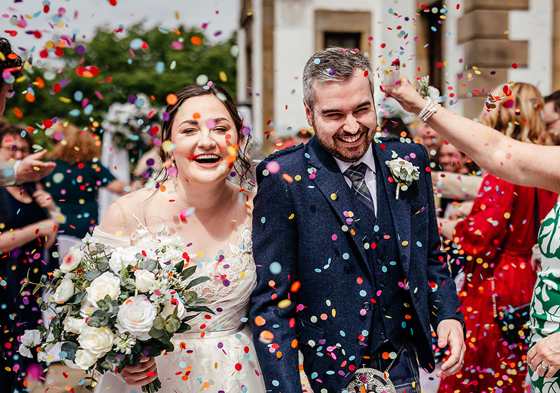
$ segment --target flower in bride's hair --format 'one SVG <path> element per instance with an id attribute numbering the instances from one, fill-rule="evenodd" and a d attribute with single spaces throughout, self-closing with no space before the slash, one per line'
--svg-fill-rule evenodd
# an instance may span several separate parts
<path id="1" fill-rule="evenodd" d="M 38 346 L 41 342 L 40 332 L 35 329 L 31 330 L 26 330 L 24 334 L 21 337 L 21 344 L 18 350 L 19 353 L 23 356 L 31 358 L 33 357 L 31 351 L 31 350 Z"/>
<path id="2" fill-rule="evenodd" d="M 88 288 L 86 288 L 87 295 L 87 299 L 91 304 L 96 305 L 98 300 L 104 299 L 108 295 L 113 301 L 117 298 L 120 293 L 120 278 L 111 273 L 107 271 L 92 281 L 92 282 Z"/>
<path id="3" fill-rule="evenodd" d="M 88 350 L 81 349 L 76 351 L 74 363 L 82 370 L 87 370 L 94 365 L 99 357 L 95 355 L 95 354 Z M 75 367 L 70 367 L 73 368 Z"/>
<path id="4" fill-rule="evenodd" d="M 134 266 L 138 263 L 138 259 L 136 258 L 136 254 L 142 254 L 142 248 L 134 246 L 123 248 L 118 246 L 112 253 L 109 262 L 109 266 L 115 274 L 120 274 L 121 270 L 129 266 Z"/>
<path id="5" fill-rule="evenodd" d="M 64 278 L 57 288 L 53 296 L 54 301 L 58 303 L 63 303 L 69 300 L 74 294 L 74 284 L 71 278 Z"/>
<path id="6" fill-rule="evenodd" d="M 157 313 L 157 307 L 144 295 L 139 295 L 128 299 L 120 307 L 117 316 L 117 321 L 116 326 L 121 334 L 128 332 L 133 336 L 142 341 L 150 340 L 150 336 L 148 333 L 152 326 Z"/>
<path id="7" fill-rule="evenodd" d="M 60 268 L 63 272 L 68 273 L 76 269 L 84 257 L 84 253 L 79 246 L 73 246 L 69 251 L 64 257 L 62 263 L 60 264 Z"/>
<path id="8" fill-rule="evenodd" d="M 102 327 L 98 328 L 85 325 L 78 339 L 78 341 L 83 349 L 87 350 L 98 357 L 104 356 L 105 354 L 111 350 L 114 340 L 113 332 L 107 327 Z"/>
<path id="9" fill-rule="evenodd" d="M 146 269 L 139 269 L 134 271 L 135 281 L 135 285 L 139 292 L 145 293 L 150 291 L 154 287 L 155 279 L 156 278 L 155 274 Z"/>

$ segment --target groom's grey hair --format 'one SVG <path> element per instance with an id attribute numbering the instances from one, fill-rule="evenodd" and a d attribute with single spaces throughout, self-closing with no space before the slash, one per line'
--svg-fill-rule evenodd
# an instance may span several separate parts
<path id="1" fill-rule="evenodd" d="M 374 83 L 373 74 L 370 62 L 365 56 L 355 49 L 341 48 L 330 48 L 316 53 L 310 57 L 305 66 L 303 74 L 303 88 L 304 100 L 313 113 L 315 99 L 313 85 L 315 81 L 319 83 L 337 81 L 348 81 L 354 74 L 357 67 L 367 73 L 367 77 L 369 81 L 372 98 L 374 95 Z"/>

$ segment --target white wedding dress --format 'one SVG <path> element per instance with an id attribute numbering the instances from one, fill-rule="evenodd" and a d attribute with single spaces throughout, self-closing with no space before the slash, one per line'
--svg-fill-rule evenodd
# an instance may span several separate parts
<path id="1" fill-rule="evenodd" d="M 223 257 L 210 260 L 191 256 L 191 263 L 198 261 L 195 275 L 190 278 L 207 275 L 211 279 L 193 288 L 200 297 L 207 299 L 207 306 L 214 311 L 215 315 L 202 313 L 189 322 L 192 328 L 189 332 L 175 335 L 172 341 L 175 347 L 174 351 L 155 358 L 161 386 L 159 393 L 192 393 L 196 392 L 221 393 L 264 393 L 265 388 L 252 339 L 248 316 L 249 298 L 256 284 L 256 269 L 252 256 L 251 230 L 247 225 L 240 227 L 236 244 L 224 244 Z M 148 247 L 155 237 L 141 224 L 131 238 L 108 234 L 96 228 L 92 235 L 102 243 L 114 247 L 126 247 L 133 245 Z M 128 386 L 118 374 L 106 373 L 99 377 L 94 393 L 142 393 L 140 386 Z M 159 232 L 168 230 L 164 227 L 159 227 Z"/>

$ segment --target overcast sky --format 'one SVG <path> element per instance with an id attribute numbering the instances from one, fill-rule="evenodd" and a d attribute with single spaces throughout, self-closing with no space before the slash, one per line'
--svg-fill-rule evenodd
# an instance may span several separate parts
<path id="1" fill-rule="evenodd" d="M 117 30 L 121 25 L 125 27 L 144 21 L 147 28 L 158 27 L 165 29 L 171 29 L 180 25 L 202 28 L 203 24 L 207 24 L 205 31 L 207 37 L 213 42 L 226 40 L 233 34 L 239 23 L 239 0 L 116 0 L 116 6 L 112 6 L 108 0 L 0 0 L 0 35 L 7 37 L 16 48 L 24 48 L 30 52 L 34 46 L 34 58 L 38 59 L 38 52 L 43 49 L 46 43 L 53 38 L 53 34 L 60 35 L 76 36 L 76 38 L 90 40 L 97 26 L 106 26 Z M 14 26 L 14 15 L 28 23 L 25 27 Z M 39 30 L 41 34 L 41 39 L 26 33 Z M 43 4 L 50 3 L 50 11 L 45 14 Z M 12 36 L 8 31 L 16 31 L 18 35 Z M 25 55 L 21 49 L 15 49 L 19 53 Z"/>

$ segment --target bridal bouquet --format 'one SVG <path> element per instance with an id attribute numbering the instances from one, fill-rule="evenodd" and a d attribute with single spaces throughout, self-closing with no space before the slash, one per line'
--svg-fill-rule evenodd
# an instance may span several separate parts
<path id="1" fill-rule="evenodd" d="M 41 324 L 37 330 L 26 331 L 22 338 L 20 353 L 25 356 L 31 356 L 31 349 L 38 353 L 39 360 L 51 361 L 56 354 L 70 367 L 103 373 L 107 371 L 118 373 L 125 365 L 139 365 L 142 356 L 154 357 L 174 349 L 170 340 L 175 333 L 182 333 L 192 329 L 187 322 L 202 312 L 213 313 L 191 288 L 210 279 L 204 276 L 188 280 L 195 272 L 196 266 L 189 267 L 189 257 L 179 236 L 159 236 L 147 247 L 132 246 L 110 249 L 88 234 L 83 240 L 85 246 L 72 248 L 64 258 L 60 268 L 53 271 L 51 283 L 31 283 L 28 279 L 22 286 L 35 285 L 34 294 L 44 286 L 51 295 L 47 301 L 38 300 L 42 310 L 52 309 L 56 315 L 46 324 Z M 157 392 L 162 385 L 157 379 L 141 388 L 145 392 Z M 87 378 L 95 382 L 94 376 Z M 87 389 L 94 390 L 92 384 Z"/>

